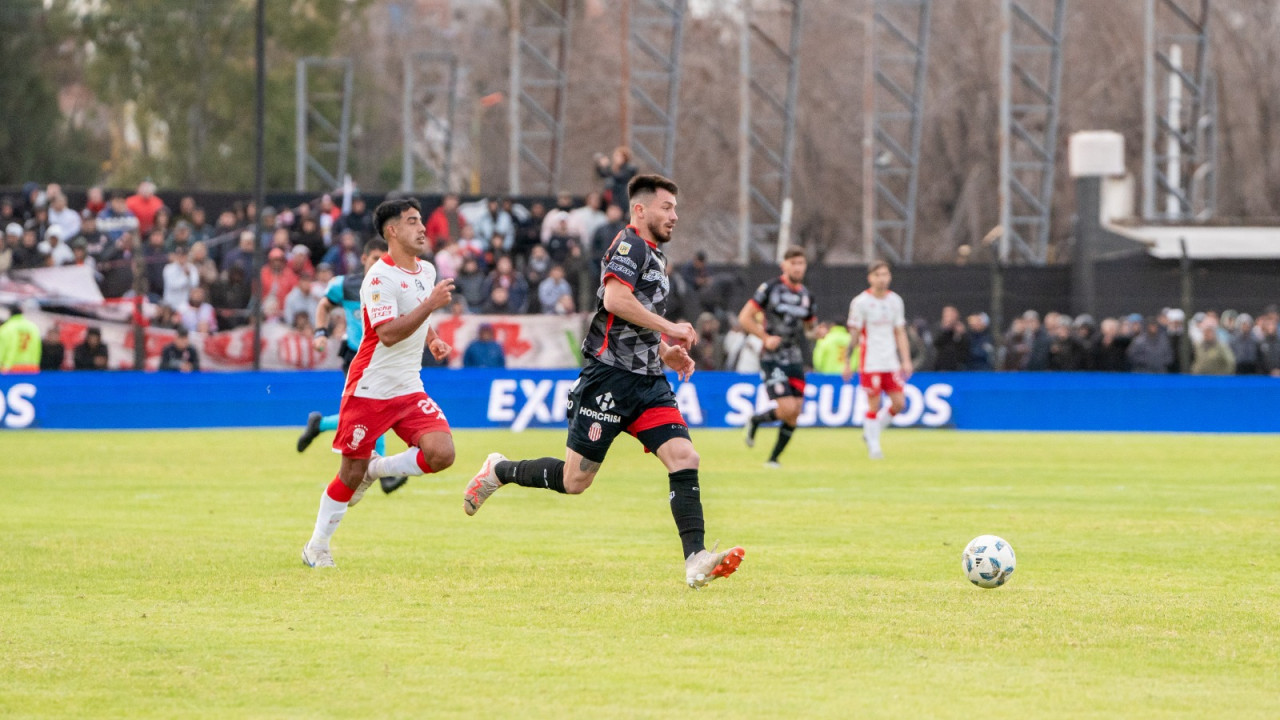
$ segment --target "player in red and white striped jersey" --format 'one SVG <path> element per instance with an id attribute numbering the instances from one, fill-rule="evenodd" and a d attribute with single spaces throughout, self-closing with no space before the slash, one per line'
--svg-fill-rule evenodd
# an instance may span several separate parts
<path id="1" fill-rule="evenodd" d="M 436 283 L 435 267 L 417 258 L 428 249 L 419 203 L 412 198 L 386 201 L 375 210 L 375 227 L 388 243 L 388 252 L 366 273 L 360 292 L 364 334 L 348 371 L 333 448 L 343 454 L 340 471 L 323 493 L 313 535 L 301 553 L 305 563 L 312 567 L 333 567 L 329 541 L 348 507 L 380 476 L 412 475 L 439 472 L 453 464 L 455 454 L 450 428 L 442 411 L 425 392 L 420 373 L 424 343 L 439 361 L 447 357 L 451 349 L 427 322 L 432 312 L 450 304 L 453 280 Z M 411 447 L 399 455 L 371 458 L 377 438 L 392 429 Z"/>
<path id="2" fill-rule="evenodd" d="M 847 323 L 852 339 L 845 356 L 843 374 L 846 383 L 852 377 L 851 356 L 855 347 L 861 346 L 860 384 L 868 397 L 868 410 L 863 426 L 863 434 L 871 459 L 881 459 L 880 433 L 905 406 L 904 387 L 913 370 L 905 326 L 905 308 L 901 297 L 888 289 L 892 278 L 889 264 L 879 260 L 869 267 L 867 277 L 870 288 L 851 300 Z M 881 408 L 881 393 L 887 394 L 891 402 L 889 406 Z"/>

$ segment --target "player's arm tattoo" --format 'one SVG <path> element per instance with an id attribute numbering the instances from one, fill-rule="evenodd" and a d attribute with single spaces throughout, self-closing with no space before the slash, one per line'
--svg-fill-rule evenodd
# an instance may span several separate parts
<path id="1" fill-rule="evenodd" d="M 580 463 L 580 471 L 585 472 L 594 472 L 598 471 L 602 463 L 583 458 Z"/>

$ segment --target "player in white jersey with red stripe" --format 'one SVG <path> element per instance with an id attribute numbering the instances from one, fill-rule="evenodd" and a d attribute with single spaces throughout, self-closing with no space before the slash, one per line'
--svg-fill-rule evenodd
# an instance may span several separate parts
<path id="1" fill-rule="evenodd" d="M 427 322 L 432 312 L 450 304 L 453 280 L 436 283 L 435 267 L 417 257 L 428 249 L 419 202 L 409 198 L 386 201 L 375 210 L 375 228 L 388 243 L 388 251 L 365 275 L 360 292 L 364 335 L 347 374 L 333 447 L 342 454 L 341 469 L 322 496 L 313 536 L 302 551 L 303 562 L 312 567 L 334 567 L 329 541 L 347 510 L 378 477 L 440 472 L 453 464 L 455 455 L 450 428 L 440 408 L 426 395 L 420 372 L 424 344 L 438 361 L 446 358 L 451 350 Z M 376 440 L 390 429 L 409 445 L 409 449 L 395 456 L 371 458 Z"/>
<path id="2" fill-rule="evenodd" d="M 901 297 L 888 289 L 892 278 L 888 262 L 873 262 L 868 271 L 869 288 L 851 301 L 847 323 L 852 339 L 845 356 L 843 374 L 846 383 L 852 377 L 851 356 L 854 348 L 861 346 L 860 384 L 868 397 L 868 410 L 863 426 L 863 434 L 871 459 L 881 459 L 880 433 L 905 406 L 904 387 L 913 370 L 905 326 L 905 308 Z M 881 408 L 881 392 L 889 396 L 891 405 Z"/>

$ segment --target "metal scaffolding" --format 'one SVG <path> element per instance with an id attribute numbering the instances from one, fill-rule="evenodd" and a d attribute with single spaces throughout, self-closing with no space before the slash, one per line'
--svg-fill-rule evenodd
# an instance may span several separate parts
<path id="1" fill-rule="evenodd" d="M 458 93 L 458 59 L 454 53 L 422 51 L 404 57 L 404 84 L 402 102 L 402 172 L 400 189 L 407 192 L 415 190 L 416 157 L 420 157 L 430 172 L 433 188 L 447 193 L 452 190 L 453 138 L 455 130 L 455 115 Z M 419 117 L 415 110 L 422 112 Z"/>
<path id="2" fill-rule="evenodd" d="M 1173 220 L 1202 219 L 1214 215 L 1216 203 L 1216 94 L 1209 69 L 1208 23 L 1210 15 L 1210 0 L 1145 0 L 1144 15 L 1145 62 L 1144 73 L 1143 216 L 1148 219 L 1164 218 Z M 1163 211 L 1157 209 L 1160 197 L 1165 199 Z"/>
<path id="3" fill-rule="evenodd" d="M 766 14 L 754 11 L 752 0 L 743 0 L 740 44 L 739 193 L 739 263 L 750 263 L 753 246 L 757 255 L 769 260 L 780 254 L 790 242 L 792 166 L 794 154 L 802 0 L 774 0 L 770 5 L 779 11 Z M 773 253 L 769 252 L 770 242 L 776 242 Z"/>
<path id="4" fill-rule="evenodd" d="M 931 0 L 871 0 L 866 21 L 864 103 L 863 175 L 863 257 L 868 264 L 880 253 L 894 263 L 912 264 L 913 259 L 923 104 L 928 54 Z"/>
<path id="5" fill-rule="evenodd" d="M 567 71 L 571 24 L 574 0 L 510 0 L 511 101 L 509 105 L 510 142 L 509 153 L 509 193 L 514 194 L 531 191 L 552 194 L 561 188 L 567 84 Z M 521 181 L 526 177 L 531 181 L 528 188 Z"/>
<path id="6" fill-rule="evenodd" d="M 680 60 L 682 45 L 683 23 L 687 0 L 630 0 L 628 60 L 628 95 L 632 102 L 625 103 L 628 117 L 624 120 L 627 131 L 627 142 L 638 160 L 656 172 L 669 177 L 673 175 L 681 73 Z"/>
<path id="7" fill-rule="evenodd" d="M 1007 263 L 1013 253 L 1023 261 L 1038 265 L 1047 264 L 1059 111 L 1063 29 L 1066 0 L 1002 0 L 1000 139 L 1001 143 L 999 189 L 1001 233 L 999 251 L 1001 262 Z"/>
<path id="8" fill-rule="evenodd" d="M 326 189 L 338 188 L 347 172 L 350 131 L 353 76 L 353 61 L 349 58 L 304 57 L 298 60 L 296 66 L 296 146 L 295 191 L 306 191 L 309 172 L 318 178 Z"/>

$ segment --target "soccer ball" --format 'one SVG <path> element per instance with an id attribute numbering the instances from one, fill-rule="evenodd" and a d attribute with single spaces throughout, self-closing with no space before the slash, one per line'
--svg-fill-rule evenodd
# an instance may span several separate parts
<path id="1" fill-rule="evenodd" d="M 1014 551 L 1007 541 L 993 535 L 981 535 L 968 543 L 962 554 L 962 568 L 967 578 L 978 587 L 990 589 L 1002 586 L 1014 571 L 1016 562 Z"/>

